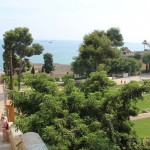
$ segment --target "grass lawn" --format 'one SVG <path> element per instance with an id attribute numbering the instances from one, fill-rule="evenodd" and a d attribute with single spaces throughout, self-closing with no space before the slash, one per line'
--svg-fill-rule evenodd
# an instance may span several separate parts
<path id="1" fill-rule="evenodd" d="M 144 99 L 143 100 L 139 100 L 137 103 L 137 107 L 140 109 L 139 112 L 140 113 L 142 113 L 142 109 L 146 108 L 150 108 L 150 93 L 146 93 L 148 94 L 144 94 Z"/>
<path id="2" fill-rule="evenodd" d="M 136 132 L 139 138 L 150 138 L 150 118 L 146 118 L 144 119 L 140 119 L 132 122 L 134 122 L 134 127 L 133 128 Z"/>
<path id="3" fill-rule="evenodd" d="M 27 91 L 31 90 L 30 87 L 29 87 L 25 85 L 21 85 L 21 90 L 23 91 Z M 15 91 L 18 91 L 18 86 L 15 86 L 13 87 Z"/>
<path id="4" fill-rule="evenodd" d="M 123 85 L 124 84 L 122 84 L 118 85 L 110 86 L 109 89 L 111 92 L 119 90 Z"/>
<path id="5" fill-rule="evenodd" d="M 139 114 L 142 113 L 142 109 L 149 108 L 150 108 L 150 93 L 147 93 L 143 95 L 144 99 L 143 100 L 139 100 L 137 103 L 137 107 L 139 108 Z M 118 85 L 117 85 L 109 87 L 109 90 L 112 92 L 114 92 L 118 90 L 123 86 L 125 85 L 120 85 L 122 84 Z"/>

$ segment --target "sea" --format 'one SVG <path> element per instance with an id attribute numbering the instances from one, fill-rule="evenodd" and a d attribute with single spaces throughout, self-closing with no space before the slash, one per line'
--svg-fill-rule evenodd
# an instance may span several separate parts
<path id="1" fill-rule="evenodd" d="M 53 56 L 53 63 L 64 64 L 71 64 L 75 56 L 78 56 L 79 52 L 79 48 L 82 43 L 82 41 L 78 41 L 64 40 L 35 40 L 34 43 L 38 43 L 44 46 L 44 52 L 40 55 L 36 55 L 29 58 L 32 63 L 44 63 L 43 54 L 46 53 L 51 53 Z M 124 44 L 124 47 L 128 47 L 131 51 L 140 51 L 144 49 L 144 48 L 141 41 L 141 43 L 132 43 L 128 42 Z M 3 40 L 0 40 L 0 72 L 2 72 L 3 68 L 3 54 L 4 50 L 2 46 L 3 44 Z"/>

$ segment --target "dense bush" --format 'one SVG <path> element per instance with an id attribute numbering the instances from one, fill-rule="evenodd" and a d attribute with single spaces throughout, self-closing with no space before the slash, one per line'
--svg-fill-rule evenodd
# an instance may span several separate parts
<path id="1" fill-rule="evenodd" d="M 22 132 L 27 132 L 31 131 L 38 132 L 50 149 L 65 149 L 76 150 L 80 149 L 101 150 L 108 150 L 108 147 L 115 150 L 123 150 L 121 149 L 130 150 L 141 150 L 144 148 L 135 140 L 129 140 L 132 138 L 137 138 L 135 134 L 132 130 L 133 125 L 128 118 L 137 114 L 136 102 L 138 98 L 141 99 L 144 91 L 149 93 L 150 86 L 150 82 L 144 82 L 140 84 L 136 82 L 132 82 L 123 86 L 118 92 L 110 93 L 107 87 L 112 85 L 112 81 L 109 80 L 104 72 L 95 72 L 90 75 L 90 78 L 86 79 L 82 85 L 82 92 L 81 87 L 77 88 L 74 83 L 73 79 L 70 78 L 66 79 L 65 84 L 64 91 L 59 91 L 57 85 L 53 86 L 53 82 L 48 81 L 45 77 L 37 77 L 29 83 L 33 90 L 33 91 L 24 94 L 22 93 L 13 93 L 13 98 L 16 108 L 22 112 L 22 115 L 18 116 L 15 122 L 16 126 L 21 129 Z M 86 90 L 91 89 L 93 90 Z"/>

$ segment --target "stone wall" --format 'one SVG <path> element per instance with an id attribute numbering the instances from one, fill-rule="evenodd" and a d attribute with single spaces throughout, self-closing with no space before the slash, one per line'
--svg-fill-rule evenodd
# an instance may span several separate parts
<path id="1" fill-rule="evenodd" d="M 11 123 L 10 128 L 8 131 L 8 136 L 13 150 L 19 150 L 17 149 L 22 150 L 48 150 L 48 149 L 45 144 L 41 138 L 38 133 L 32 132 L 28 132 L 24 134 L 19 130 L 16 130 L 15 125 L 14 127 L 13 123 Z"/>

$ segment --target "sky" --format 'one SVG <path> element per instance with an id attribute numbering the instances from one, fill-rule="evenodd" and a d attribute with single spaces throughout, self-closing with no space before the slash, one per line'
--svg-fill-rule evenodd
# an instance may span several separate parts
<path id="1" fill-rule="evenodd" d="M 137 42 L 142 43 L 143 39 L 144 40 L 150 41 L 150 0 L 0 0 L 0 39 L 3 39 L 3 34 L 8 31 L 17 27 L 27 27 L 35 40 L 83 40 L 84 35 L 90 33 L 94 30 L 103 30 L 107 31 L 110 27 L 118 27 L 124 39 L 124 42 Z"/>

